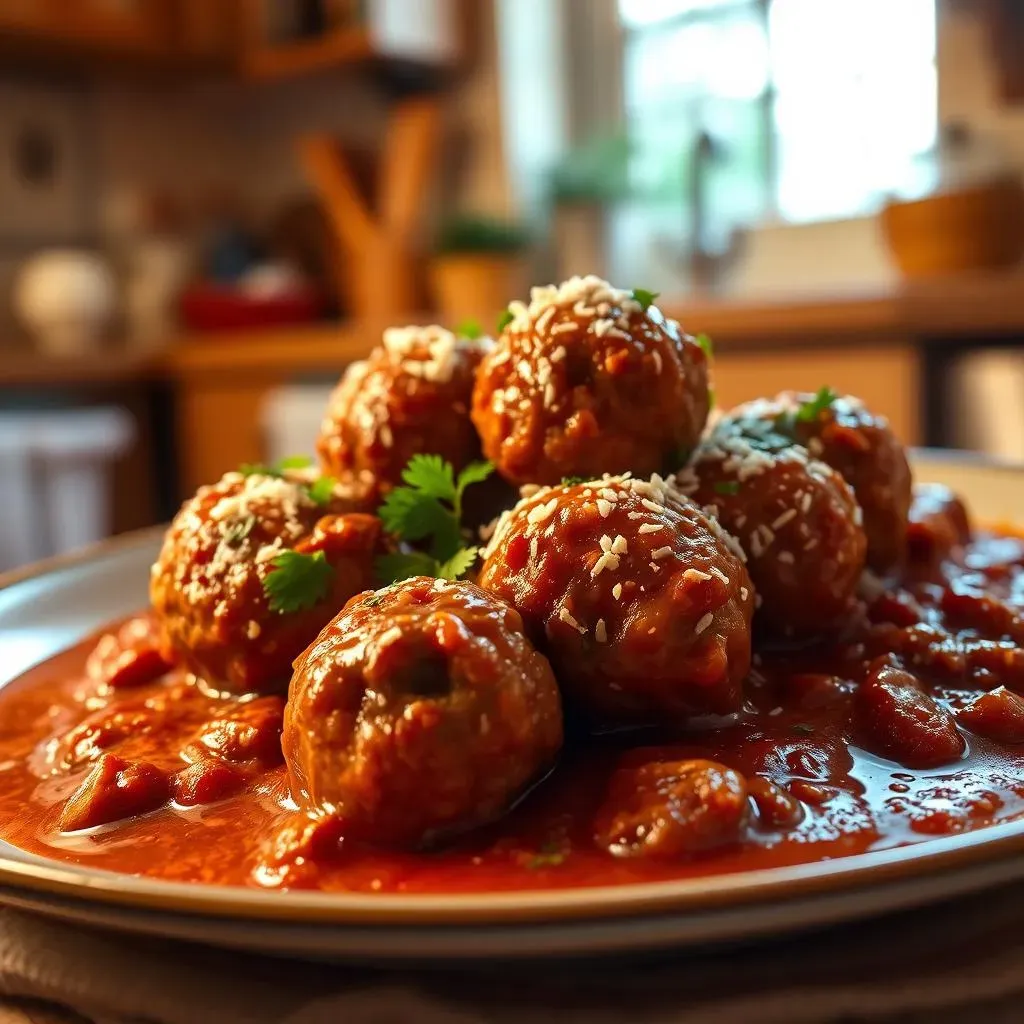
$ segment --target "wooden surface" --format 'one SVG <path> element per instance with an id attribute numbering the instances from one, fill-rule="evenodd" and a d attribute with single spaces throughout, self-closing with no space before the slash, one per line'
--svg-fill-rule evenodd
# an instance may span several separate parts
<path id="1" fill-rule="evenodd" d="M 713 381 L 718 405 L 727 408 L 744 401 L 790 389 L 816 391 L 824 385 L 860 397 L 872 410 L 888 417 L 895 432 L 907 445 L 923 442 L 922 354 L 916 346 L 894 340 L 890 343 L 861 347 L 853 354 L 843 349 L 738 353 L 726 351 L 718 354 L 713 365 Z"/>
<path id="2" fill-rule="evenodd" d="M 808 348 L 836 349 L 849 359 L 852 345 L 862 348 L 909 342 L 922 345 L 980 341 L 987 337 L 1024 336 L 1024 270 L 1011 272 L 965 275 L 910 285 L 880 293 L 781 298 L 770 301 L 663 297 L 658 304 L 692 333 L 705 332 L 713 338 L 718 354 Z M 434 323 L 438 314 L 420 313 L 406 316 L 283 327 L 264 330 L 184 336 L 164 354 L 145 356 L 110 351 L 96 358 L 55 360 L 24 352 L 0 350 L 0 386 L 65 384 L 80 381 L 123 380 L 158 376 L 174 380 L 198 375 L 253 372 L 296 375 L 337 371 L 369 350 L 379 339 L 384 328 L 398 322 Z"/>

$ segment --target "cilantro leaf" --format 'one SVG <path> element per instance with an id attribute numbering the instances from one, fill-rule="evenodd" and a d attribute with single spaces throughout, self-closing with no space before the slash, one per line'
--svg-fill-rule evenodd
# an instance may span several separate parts
<path id="1" fill-rule="evenodd" d="M 818 419 L 821 414 L 830 408 L 839 395 L 828 386 L 822 386 L 813 398 L 801 404 L 796 414 L 796 418 L 801 422 L 812 422 Z"/>
<path id="2" fill-rule="evenodd" d="M 657 292 L 645 289 L 640 288 L 632 290 L 632 298 L 641 305 L 642 309 L 646 311 L 661 294 Z"/>
<path id="3" fill-rule="evenodd" d="M 512 322 L 514 319 L 514 314 L 508 309 L 503 311 L 498 320 L 498 334 L 502 333 Z"/>
<path id="4" fill-rule="evenodd" d="M 490 477 L 494 471 L 494 466 L 490 462 L 484 461 L 470 462 L 459 474 L 457 480 L 457 490 L 460 494 L 467 487 L 473 484 L 482 482 Z"/>
<path id="5" fill-rule="evenodd" d="M 426 574 L 454 580 L 472 565 L 477 556 L 477 549 L 465 549 L 461 525 L 463 493 L 467 487 L 484 480 L 494 471 L 489 462 L 470 463 L 459 473 L 457 481 L 452 466 L 438 455 L 421 455 L 413 456 L 402 475 L 404 485 L 392 489 L 377 512 L 389 532 L 408 542 L 429 541 L 427 552 L 402 553 L 385 556 L 378 562 L 378 575 L 391 582 L 407 578 L 411 575 Z"/>
<path id="6" fill-rule="evenodd" d="M 418 552 L 399 552 L 382 555 L 375 559 L 374 565 L 378 579 L 383 585 L 401 581 L 418 575 L 435 576 L 438 567 L 436 560 L 426 553 Z"/>
<path id="7" fill-rule="evenodd" d="M 324 506 L 330 502 L 334 495 L 334 491 L 337 484 L 337 480 L 330 476 L 325 475 L 318 478 L 310 484 L 307 488 L 310 497 L 317 505 Z"/>
<path id="8" fill-rule="evenodd" d="M 708 360 L 713 359 L 713 342 L 707 334 L 702 332 L 694 338 L 695 343 L 701 348 Z"/>
<path id="9" fill-rule="evenodd" d="M 423 494 L 433 498 L 454 502 L 457 492 L 452 467 L 438 455 L 428 455 L 418 454 L 413 456 L 402 474 L 403 481 Z"/>
<path id="10" fill-rule="evenodd" d="M 270 609 L 283 615 L 312 608 L 327 595 L 334 572 L 323 551 L 307 554 L 291 550 L 284 550 L 271 563 L 271 570 L 261 583 L 268 600 Z"/>
<path id="11" fill-rule="evenodd" d="M 477 547 L 461 548 L 450 558 L 437 567 L 436 575 L 440 578 L 448 580 L 455 580 L 469 570 L 477 559 L 479 552 Z"/>
<path id="12" fill-rule="evenodd" d="M 479 322 L 474 319 L 469 319 L 464 321 L 456 328 L 454 332 L 456 336 L 471 340 L 477 340 L 483 336 L 483 331 Z"/>
<path id="13" fill-rule="evenodd" d="M 726 495 L 735 495 L 739 493 L 740 485 L 738 481 L 719 481 L 714 483 L 714 490 L 717 494 Z"/>
<path id="14" fill-rule="evenodd" d="M 378 510 L 378 514 L 389 532 L 396 534 L 408 541 L 420 540 L 434 533 L 440 515 L 445 514 L 444 510 L 434 498 L 411 487 L 400 487 L 392 490 Z"/>
<path id="15" fill-rule="evenodd" d="M 233 548 L 239 546 L 250 534 L 256 523 L 256 515 L 250 514 L 229 524 L 222 524 L 222 533 L 224 543 Z"/>
<path id="16" fill-rule="evenodd" d="M 254 464 L 244 463 L 239 467 L 239 471 L 245 476 L 260 475 L 275 477 L 282 477 L 287 470 L 308 468 L 314 462 L 310 456 L 287 456 L 270 465 L 258 463 Z"/>

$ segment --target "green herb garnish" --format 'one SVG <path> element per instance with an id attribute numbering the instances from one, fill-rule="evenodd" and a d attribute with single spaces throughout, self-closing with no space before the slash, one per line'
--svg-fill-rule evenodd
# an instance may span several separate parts
<path id="1" fill-rule="evenodd" d="M 428 541 L 428 552 L 402 552 L 381 556 L 376 563 L 378 575 L 387 582 L 394 582 L 416 575 L 429 575 L 452 580 L 466 572 L 477 559 L 477 548 L 464 546 L 461 528 L 463 494 L 467 487 L 487 479 L 494 470 L 489 462 L 471 462 L 456 477 L 451 465 L 436 455 L 415 455 L 401 475 L 405 485 L 391 490 L 378 512 L 387 530 L 406 542 Z"/>
<path id="2" fill-rule="evenodd" d="M 335 478 L 326 475 L 318 478 L 306 487 L 310 497 L 317 505 L 323 506 L 328 504 L 332 500 L 337 482 Z"/>
<path id="3" fill-rule="evenodd" d="M 659 296 L 661 292 L 656 292 L 641 288 L 633 289 L 632 294 L 633 299 L 638 302 L 645 312 Z"/>
<path id="4" fill-rule="evenodd" d="M 567 487 L 580 485 L 587 482 L 587 479 L 581 476 L 566 476 L 561 479 L 561 485 Z"/>
<path id="5" fill-rule="evenodd" d="M 499 318 L 497 328 L 499 334 L 505 330 L 514 319 L 514 315 L 508 308 L 502 312 Z"/>
<path id="6" fill-rule="evenodd" d="M 804 723 L 797 723 L 792 726 L 792 731 L 806 735 L 814 734 L 814 728 L 810 724 Z"/>
<path id="7" fill-rule="evenodd" d="M 327 596 L 335 569 L 327 561 L 324 552 L 320 551 L 310 554 L 301 553 L 293 550 L 283 550 L 271 563 L 272 569 L 264 579 L 262 585 L 269 602 L 270 611 L 287 614 L 312 608 Z"/>
<path id="8" fill-rule="evenodd" d="M 238 547 L 250 534 L 256 523 L 256 515 L 250 514 L 229 524 L 223 524 L 228 527 L 223 530 L 223 541 L 230 547 Z"/>
<path id="9" fill-rule="evenodd" d="M 474 547 L 462 548 L 451 557 L 437 567 L 436 575 L 442 579 L 453 581 L 470 569 L 478 557 L 478 548 Z"/>
<path id="10" fill-rule="evenodd" d="M 801 422 L 813 422 L 818 419 L 821 414 L 831 408 L 834 401 L 840 396 L 828 386 L 822 386 L 812 399 L 802 403 L 796 413 L 797 420 Z"/>
<path id="11" fill-rule="evenodd" d="M 709 336 L 705 333 L 700 333 L 694 338 L 695 343 L 701 348 L 708 360 L 713 359 L 713 343 Z"/>
<path id="12" fill-rule="evenodd" d="M 717 481 L 713 486 L 714 491 L 718 494 L 723 495 L 728 495 L 733 496 L 739 493 L 740 485 L 738 481 Z"/>
<path id="13" fill-rule="evenodd" d="M 538 851 L 526 860 L 526 867 L 531 870 L 536 870 L 548 867 L 557 867 L 564 863 L 567 855 L 563 845 L 552 841 L 543 843 Z"/>
<path id="14" fill-rule="evenodd" d="M 310 467 L 313 463 L 313 459 L 308 456 L 297 456 L 286 456 L 271 465 L 245 463 L 240 466 L 239 470 L 244 476 L 261 475 L 276 477 L 283 477 L 287 470 L 302 469 Z"/>
<path id="15" fill-rule="evenodd" d="M 377 607 L 383 602 L 383 596 L 378 593 L 374 593 L 364 600 L 363 605 L 366 607 Z"/>
<path id="16" fill-rule="evenodd" d="M 455 331 L 456 336 L 471 340 L 477 340 L 483 336 L 483 331 L 479 322 L 474 319 L 468 319 L 460 324 Z"/>

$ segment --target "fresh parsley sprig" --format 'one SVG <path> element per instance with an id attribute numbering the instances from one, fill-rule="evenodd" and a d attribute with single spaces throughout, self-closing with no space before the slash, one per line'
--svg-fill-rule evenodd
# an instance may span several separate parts
<path id="1" fill-rule="evenodd" d="M 451 465 L 437 455 L 414 455 L 401 475 L 404 485 L 393 489 L 377 511 L 387 530 L 406 542 L 428 541 L 428 551 L 398 552 L 381 556 L 376 561 L 377 574 L 383 582 L 390 583 L 416 575 L 428 575 L 453 580 L 467 571 L 477 558 L 478 549 L 463 546 L 461 527 L 464 493 L 467 487 L 487 479 L 494 470 L 489 462 L 471 462 L 456 476 Z"/>
<path id="2" fill-rule="evenodd" d="M 645 311 L 650 307 L 661 293 L 641 288 L 632 289 L 632 296 L 635 301 L 640 304 L 641 308 Z"/>
<path id="3" fill-rule="evenodd" d="M 796 417 L 798 421 L 806 423 L 814 422 L 824 412 L 830 409 L 834 402 L 841 396 L 828 386 L 822 386 L 813 398 L 801 404 L 796 413 Z"/>
<path id="4" fill-rule="evenodd" d="M 271 561 L 271 570 L 261 583 L 271 611 L 281 614 L 288 614 L 312 608 L 327 596 L 335 571 L 322 551 L 308 554 L 292 550 L 284 550 Z"/>
<path id="5" fill-rule="evenodd" d="M 464 321 L 456 328 L 454 332 L 456 336 L 472 341 L 480 339 L 483 335 L 483 330 L 479 322 L 474 319 L 469 319 Z"/>
<path id="6" fill-rule="evenodd" d="M 500 315 L 497 324 L 498 333 L 501 334 L 512 322 L 515 318 L 511 310 L 506 308 Z"/>
<path id="7" fill-rule="evenodd" d="M 260 475 L 277 478 L 285 478 L 288 471 L 306 469 L 313 465 L 313 459 L 307 456 L 287 456 L 271 464 L 242 464 L 238 470 L 245 476 Z M 335 478 L 328 475 L 321 475 L 309 483 L 298 481 L 299 486 L 303 487 L 313 502 L 320 506 L 326 506 L 331 500 L 338 482 Z"/>
<path id="8" fill-rule="evenodd" d="M 261 475 L 282 478 L 288 470 L 303 469 L 310 467 L 313 463 L 313 459 L 308 456 L 295 455 L 297 456 L 286 456 L 271 464 L 251 464 L 247 463 L 240 466 L 239 470 L 244 476 Z"/>

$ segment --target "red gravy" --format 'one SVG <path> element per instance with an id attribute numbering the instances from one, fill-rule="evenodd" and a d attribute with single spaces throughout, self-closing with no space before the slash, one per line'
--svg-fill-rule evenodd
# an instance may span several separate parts
<path id="1" fill-rule="evenodd" d="M 299 817 L 289 801 L 283 766 L 251 770 L 234 796 L 186 808 L 172 800 L 153 812 L 62 834 L 57 824 L 65 803 L 104 751 L 178 773 L 207 723 L 238 707 L 237 699 L 207 695 L 178 670 L 154 682 L 100 694 L 83 669 L 95 637 L 43 664 L 0 691 L 0 836 L 23 849 L 60 861 L 157 878 L 254 886 L 318 888 L 329 891 L 446 892 L 516 890 L 641 882 L 797 864 L 919 842 L 1018 818 L 1024 813 L 1024 708 L 1013 694 L 1024 692 L 1024 539 L 980 532 L 966 547 L 937 567 L 912 567 L 902 585 L 870 596 L 865 615 L 838 641 L 797 650 L 761 649 L 747 684 L 747 710 L 736 720 L 705 722 L 684 732 L 627 732 L 591 739 L 570 727 L 560 763 L 503 820 L 439 848 L 409 853 L 345 846 L 328 858 L 296 854 L 287 837 Z M 631 765 L 678 758 L 705 758 L 771 781 L 800 801 L 800 821 L 773 825 L 771 813 L 753 814 L 740 842 L 681 859 L 616 858 L 594 844 L 595 825 L 615 772 Z M 1004 684 L 1009 698 L 957 720 L 965 751 L 935 768 L 906 767 L 907 760 L 931 760 L 930 744 L 948 741 L 937 723 L 890 688 L 870 702 L 854 698 L 874 658 L 894 650 L 943 714 L 958 715 L 981 695 Z M 151 705 L 144 721 L 109 730 L 71 768 L 59 764 L 68 734 L 88 715 L 139 706 Z M 881 748 L 915 751 L 901 763 L 877 752 Z"/>

